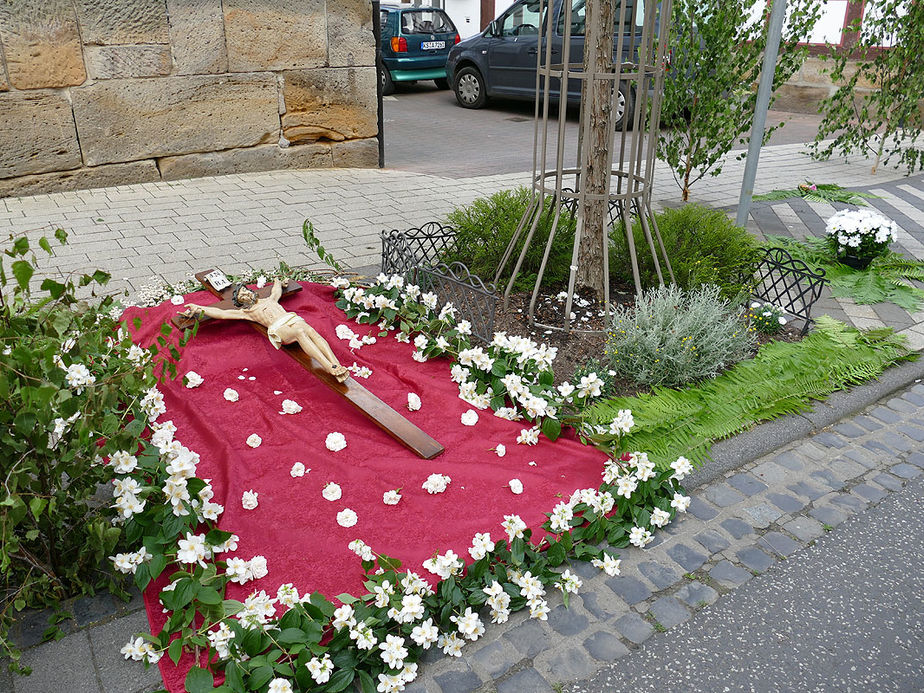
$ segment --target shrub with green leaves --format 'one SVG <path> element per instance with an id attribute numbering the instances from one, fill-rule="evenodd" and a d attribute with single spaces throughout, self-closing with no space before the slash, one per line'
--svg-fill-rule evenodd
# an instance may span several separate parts
<path id="1" fill-rule="evenodd" d="M 115 317 L 120 312 L 111 296 L 78 301 L 77 293 L 92 293 L 110 278 L 103 272 L 43 280 L 35 294 L 30 288 L 37 264 L 36 254 L 25 237 L 11 237 L 0 267 L 0 531 L 0 654 L 10 657 L 16 671 L 19 654 L 5 636 L 15 613 L 27 607 L 53 606 L 60 599 L 106 587 L 118 594 L 122 591 L 106 559 L 120 542 L 121 529 L 111 522 L 117 511 L 93 496 L 112 478 L 112 470 L 102 461 L 117 451 L 136 452 L 147 419 L 142 411 L 142 400 L 156 381 L 153 369 L 162 362 L 156 346 L 145 351 L 134 345 Z M 46 253 L 53 253 L 47 238 L 37 242 Z M 66 234 L 59 230 L 55 235 L 63 245 Z"/>
<path id="2" fill-rule="evenodd" d="M 743 228 L 736 225 L 725 213 L 696 204 L 686 204 L 679 208 L 666 210 L 654 215 L 678 285 L 685 290 L 711 284 L 720 287 L 722 296 L 731 299 L 744 298 L 749 292 L 749 285 L 758 257 L 758 244 L 755 238 Z M 651 286 L 658 283 L 657 273 L 641 226 L 637 221 L 633 228 L 643 286 Z M 622 276 L 632 277 L 625 234 L 620 225 L 619 232 L 612 234 L 614 246 L 611 256 L 611 273 Z M 661 269 L 667 279 L 666 267 Z"/>
<path id="3" fill-rule="evenodd" d="M 754 301 L 750 305 L 747 313 L 746 318 L 750 326 L 760 334 L 765 335 L 774 335 L 780 333 L 788 322 L 785 316 L 785 312 L 778 306 L 774 304 L 765 302 Z"/>
<path id="4" fill-rule="evenodd" d="M 457 232 L 456 244 L 443 261 L 464 263 L 472 273 L 487 281 L 493 279 L 504 253 L 529 205 L 531 192 L 521 187 L 511 190 L 502 190 L 486 198 L 481 198 L 468 205 L 457 208 L 448 215 L 447 221 Z M 561 216 L 542 284 L 552 289 L 567 285 L 574 238 L 575 220 L 564 211 Z M 547 198 L 545 208 L 515 284 L 517 290 L 533 289 L 554 216 L 552 198 Z M 506 268 L 506 277 L 512 271 L 515 255 Z M 515 252 L 520 252 L 526 233 L 523 234 Z"/>
<path id="5" fill-rule="evenodd" d="M 736 308 L 721 297 L 718 287 L 708 286 L 688 291 L 669 286 L 643 292 L 634 307 L 616 306 L 608 334 L 605 351 L 616 374 L 644 385 L 676 386 L 715 376 L 728 367 L 745 358 L 755 348 L 755 336 L 741 322 Z"/>

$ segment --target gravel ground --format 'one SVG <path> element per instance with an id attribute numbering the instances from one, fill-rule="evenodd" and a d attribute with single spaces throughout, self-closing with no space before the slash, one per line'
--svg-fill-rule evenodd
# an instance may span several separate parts
<path id="1" fill-rule="evenodd" d="M 724 597 L 669 633 L 654 636 L 637 651 L 567 690 L 579 693 L 626 691 L 924 691 L 924 536 L 924 516 L 919 509 L 924 493 L 924 479 L 918 479 L 868 511 L 858 514 L 798 554 Z"/>

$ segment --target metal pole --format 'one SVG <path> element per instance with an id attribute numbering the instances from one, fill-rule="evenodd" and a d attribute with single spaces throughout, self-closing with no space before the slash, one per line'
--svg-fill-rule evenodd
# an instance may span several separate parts
<path id="1" fill-rule="evenodd" d="M 744 176 L 741 189 L 736 221 L 738 226 L 746 226 L 753 194 L 753 190 L 763 139 L 772 87 L 786 7 L 786 0 L 773 0 L 761 77 L 747 155 Z"/>
<path id="2" fill-rule="evenodd" d="M 377 103 L 378 153 L 378 168 L 384 168 L 385 164 L 384 116 L 383 109 L 383 101 L 381 71 L 383 69 L 381 53 L 381 27 L 380 0 L 372 0 L 373 24 L 373 31 L 375 46 L 376 84 Z"/>

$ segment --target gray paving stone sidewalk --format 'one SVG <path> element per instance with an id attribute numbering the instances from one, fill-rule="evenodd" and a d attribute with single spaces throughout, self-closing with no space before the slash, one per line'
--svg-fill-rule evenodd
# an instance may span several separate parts
<path id="1" fill-rule="evenodd" d="M 909 482 L 924 478 L 924 408 L 924 384 L 914 384 L 818 433 L 728 471 L 694 491 L 689 513 L 673 522 L 647 549 L 623 549 L 620 577 L 609 577 L 585 563 L 572 566 L 585 582 L 568 609 L 553 597 L 548 621 L 530 620 L 525 612 L 514 614 L 506 625 L 489 627 L 483 639 L 467 646 L 459 659 L 428 653 L 421 678 L 406 689 L 411 693 L 534 693 L 591 677 L 610 663 L 644 656 L 646 641 L 669 642 L 671 631 L 711 604 L 732 598 L 731 592 L 771 572 L 830 532 L 836 540 L 839 525 L 902 492 Z M 13 679 L 0 674 L 0 690 L 16 693 L 39 693 L 64 690 L 91 693 L 144 693 L 160 687 L 157 672 L 122 660 L 118 652 L 129 636 L 147 625 L 139 600 L 118 609 L 106 599 L 101 603 L 90 600 L 74 605 L 74 621 L 64 624 L 68 635 L 58 642 L 39 644 L 40 623 L 15 632 L 26 650 L 22 662 L 35 668 L 33 677 Z M 820 580 L 808 566 L 801 580 Z M 913 487 L 914 505 L 920 502 L 920 485 Z M 777 629 L 790 628 L 783 613 Z M 920 663 L 924 652 L 914 651 Z"/>

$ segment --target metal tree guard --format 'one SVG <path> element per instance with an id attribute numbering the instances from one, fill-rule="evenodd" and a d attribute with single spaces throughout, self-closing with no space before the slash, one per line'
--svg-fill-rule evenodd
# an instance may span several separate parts
<path id="1" fill-rule="evenodd" d="M 532 192 L 530 202 L 503 256 L 494 279 L 497 286 L 525 231 L 526 235 L 504 293 L 506 304 L 543 214 L 553 218 L 528 310 L 529 323 L 543 328 L 568 331 L 599 332 L 599 330 L 574 330 L 571 319 L 582 234 L 599 234 L 603 250 L 604 311 L 607 325 L 611 317 L 609 278 L 609 228 L 589 229 L 584 226 L 586 201 L 607 199 L 611 224 L 621 220 L 625 227 L 636 292 L 642 292 L 642 287 L 632 227 L 632 217 L 638 218 L 654 261 L 660 285 L 664 283 L 658 248 L 672 282 L 675 278 L 652 211 L 651 196 L 665 71 L 671 0 L 645 0 L 642 29 L 638 34 L 634 16 L 639 0 L 618 2 L 616 27 L 631 27 L 629 31 L 616 30 L 614 55 L 622 60 L 609 62 L 608 70 L 585 73 L 582 63 L 571 63 L 573 1 L 562 1 L 561 42 L 561 63 L 553 63 L 554 12 L 552 0 L 539 0 L 539 16 L 548 15 L 539 30 L 533 158 Z M 563 209 L 566 215 L 577 206 L 577 219 L 563 325 L 550 325 L 535 322 L 535 306 Z M 609 89 L 610 114 L 624 113 L 620 132 L 611 126 L 604 153 L 609 169 L 608 196 L 587 193 L 581 184 L 593 152 L 584 145 L 591 132 L 591 105 L 596 91 Z M 551 92 L 571 80 L 581 80 L 581 108 L 575 168 L 565 167 L 564 157 L 567 98 L 558 99 L 557 126 L 549 124 Z M 593 27 L 588 27 L 584 50 L 590 50 Z M 552 158 L 548 156 L 550 138 L 556 144 Z M 615 0 L 587 0 L 591 2 L 609 2 Z"/>

